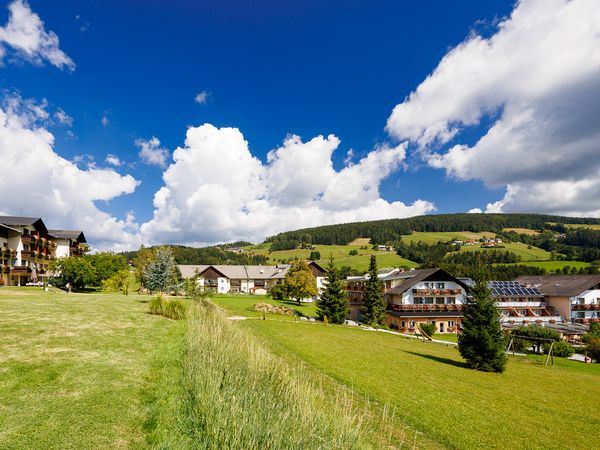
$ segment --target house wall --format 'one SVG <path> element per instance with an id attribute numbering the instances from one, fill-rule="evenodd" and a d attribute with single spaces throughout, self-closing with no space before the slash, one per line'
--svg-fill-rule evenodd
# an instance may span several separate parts
<path id="1" fill-rule="evenodd" d="M 570 319 L 600 319 L 600 309 L 584 310 L 577 309 L 572 306 L 577 305 L 600 305 L 600 289 L 596 289 L 592 290 L 588 290 L 583 292 L 579 295 L 570 298 L 571 314 Z"/>
<path id="2" fill-rule="evenodd" d="M 419 324 L 435 324 L 437 333 L 456 333 L 458 326 L 462 320 L 461 316 L 451 317 L 432 316 L 430 317 L 399 317 L 389 314 L 386 317 L 386 324 L 391 328 L 403 332 L 411 332 L 416 330 Z"/>
<path id="3" fill-rule="evenodd" d="M 58 258 L 65 257 L 69 257 L 70 255 L 70 247 L 69 240 L 65 239 L 55 239 L 54 241 L 57 245 L 55 252 L 55 256 Z"/>
<path id="4" fill-rule="evenodd" d="M 451 303 L 458 304 L 462 304 L 464 300 L 465 294 L 464 290 L 458 283 L 450 281 L 423 281 L 418 283 L 400 295 L 395 295 L 389 296 L 392 303 L 399 304 L 415 304 L 415 298 L 421 298 L 426 304 L 430 298 L 433 303 L 438 303 L 447 304 Z M 430 294 L 414 294 L 412 289 L 423 290 L 425 289 L 434 291 L 439 289 L 444 290 L 451 289 L 449 290 L 460 289 L 461 293 L 459 294 L 446 294 L 440 295 Z M 442 282 L 444 287 L 437 288 Z"/>
<path id="5" fill-rule="evenodd" d="M 568 320 L 571 318 L 571 301 L 568 297 L 564 296 L 547 296 L 546 299 L 547 303 L 558 311 L 559 315 Z"/>

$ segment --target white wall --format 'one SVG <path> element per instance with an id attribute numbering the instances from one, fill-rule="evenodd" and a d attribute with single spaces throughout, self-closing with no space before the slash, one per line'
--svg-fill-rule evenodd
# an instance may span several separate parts
<path id="1" fill-rule="evenodd" d="M 414 300 L 413 289 L 439 289 L 435 287 L 434 288 L 426 287 L 426 283 L 434 283 L 434 286 L 437 286 L 437 283 L 444 283 L 444 289 L 460 289 L 462 294 L 449 294 L 444 297 L 455 297 L 455 304 L 462 304 L 465 297 L 465 292 L 463 288 L 457 283 L 450 281 L 425 281 L 416 284 L 409 289 L 403 294 L 402 299 L 402 304 L 414 304 Z M 432 297 L 437 298 L 441 297 L 422 295 L 417 295 L 417 297 Z"/>

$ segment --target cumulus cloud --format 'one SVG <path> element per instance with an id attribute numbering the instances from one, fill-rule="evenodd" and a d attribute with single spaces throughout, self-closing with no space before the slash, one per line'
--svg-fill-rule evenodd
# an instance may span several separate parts
<path id="1" fill-rule="evenodd" d="M 105 159 L 105 162 L 116 167 L 118 167 L 122 165 L 122 161 L 120 159 L 117 155 L 109 154 L 108 154 Z"/>
<path id="2" fill-rule="evenodd" d="M 199 104 L 206 104 L 208 100 L 210 94 L 208 91 L 204 90 L 202 92 L 198 93 L 195 97 L 195 102 Z"/>
<path id="3" fill-rule="evenodd" d="M 105 127 L 107 127 L 110 123 L 110 121 L 108 117 L 108 112 L 104 112 L 101 119 L 101 124 Z"/>
<path id="4" fill-rule="evenodd" d="M 7 48 L 13 51 L 15 57 L 40 66 L 45 61 L 61 69 L 75 70 L 75 63 L 59 47 L 59 38 L 53 31 L 47 32 L 44 28 L 44 23 L 37 14 L 32 11 L 28 3 L 24 0 L 14 0 L 9 6 L 9 18 L 7 24 L 0 28 L 0 56 L 5 56 Z"/>
<path id="5" fill-rule="evenodd" d="M 435 69 L 404 102 L 395 107 L 387 123 L 387 131 L 399 139 L 413 142 L 430 166 L 442 169 L 458 180 L 481 179 L 490 187 L 507 186 L 504 199 L 488 205 L 487 211 L 533 211 L 569 214 L 598 215 L 600 208 L 600 77 L 600 2 L 592 0 L 523 0 L 518 3 L 510 16 L 499 23 L 496 32 L 488 38 L 474 34 L 447 54 Z M 460 142 L 462 131 L 486 121 L 492 122 L 486 132 L 472 145 Z"/>
<path id="6" fill-rule="evenodd" d="M 155 165 L 164 168 L 167 166 L 167 161 L 169 157 L 170 153 L 168 149 L 161 147 L 159 139 L 153 136 L 150 140 L 138 139 L 134 142 L 139 149 L 140 147 L 139 156 L 142 162 L 151 165 Z"/>
<path id="7" fill-rule="evenodd" d="M 32 122 L 32 113 L 20 113 L 27 109 L 27 104 L 16 105 L 13 100 L 9 109 L 4 105 L 0 109 L 0 191 L 1 203 L 0 214 L 41 216 L 49 227 L 83 229 L 96 249 L 127 249 L 139 245 L 139 235 L 131 230 L 130 219 L 120 220 L 98 208 L 96 202 L 109 201 L 121 195 L 133 192 L 139 183 L 130 175 L 123 176 L 111 170 L 91 168 L 84 170 L 60 156 L 53 150 L 54 136 L 37 122 Z"/>
<path id="8" fill-rule="evenodd" d="M 142 236 L 146 242 L 206 243 L 242 239 L 261 241 L 266 235 L 300 227 L 381 218 L 403 217 L 427 213 L 435 208 L 430 202 L 418 200 L 408 206 L 400 201 L 388 202 L 381 198 L 379 188 L 380 182 L 397 168 L 405 157 L 405 145 L 377 148 L 355 164 L 346 166 L 339 171 L 334 169 L 331 157 L 341 142 L 334 136 L 318 136 L 306 142 L 295 136 L 288 136 L 281 146 L 269 152 L 266 164 L 253 156 L 242 133 L 236 128 L 217 128 L 209 124 L 188 128 L 185 145 L 173 151 L 173 162 L 163 174 L 164 185 L 154 196 L 154 218 L 141 226 Z"/>

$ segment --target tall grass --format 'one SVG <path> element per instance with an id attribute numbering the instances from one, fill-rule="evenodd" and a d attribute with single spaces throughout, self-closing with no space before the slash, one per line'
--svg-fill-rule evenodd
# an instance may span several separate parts
<path id="1" fill-rule="evenodd" d="M 187 309 L 186 305 L 181 299 L 165 299 L 161 294 L 151 299 L 149 303 L 149 314 L 160 315 L 176 320 L 180 320 L 185 318 Z"/>
<path id="2" fill-rule="evenodd" d="M 157 402 L 165 407 L 153 419 L 152 446 L 159 448 L 193 448 L 278 449 L 363 448 L 367 446 L 362 429 L 363 417 L 352 412 L 352 400 L 341 391 L 332 398 L 325 397 L 324 391 L 309 380 L 307 372 L 268 351 L 254 336 L 227 320 L 221 311 L 209 304 L 193 305 L 188 312 L 183 358 L 178 381 L 171 370 Z"/>

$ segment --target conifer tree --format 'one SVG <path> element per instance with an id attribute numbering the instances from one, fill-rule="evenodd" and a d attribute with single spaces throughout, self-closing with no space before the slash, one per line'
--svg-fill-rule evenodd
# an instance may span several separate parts
<path id="1" fill-rule="evenodd" d="M 347 317 L 349 310 L 346 290 L 340 273 L 333 263 L 333 257 L 330 256 L 328 266 L 326 270 L 327 276 L 327 283 L 325 288 L 321 295 L 317 305 L 317 309 L 318 317 L 323 320 L 326 316 L 328 322 L 339 324 L 343 323 Z"/>
<path id="2" fill-rule="evenodd" d="M 176 264 L 170 248 L 164 247 L 156 250 L 154 257 L 154 259 L 147 263 L 144 272 L 144 278 L 145 286 L 152 291 L 157 292 L 166 292 L 169 288 L 177 283 L 177 279 Z"/>
<path id="3" fill-rule="evenodd" d="M 362 317 L 364 322 L 371 325 L 382 325 L 385 318 L 386 305 L 383 296 L 383 288 L 378 276 L 376 259 L 375 255 L 371 255 L 369 267 L 369 277 L 365 284 L 365 293 L 361 310 Z"/>
<path id="4" fill-rule="evenodd" d="M 505 351 L 505 342 L 501 327 L 499 314 L 483 276 L 479 275 L 476 284 L 471 290 L 472 297 L 466 299 L 463 304 L 462 332 L 458 335 L 458 348 L 461 355 L 466 361 L 468 367 L 485 372 L 503 372 L 505 368 L 507 359 Z"/>

